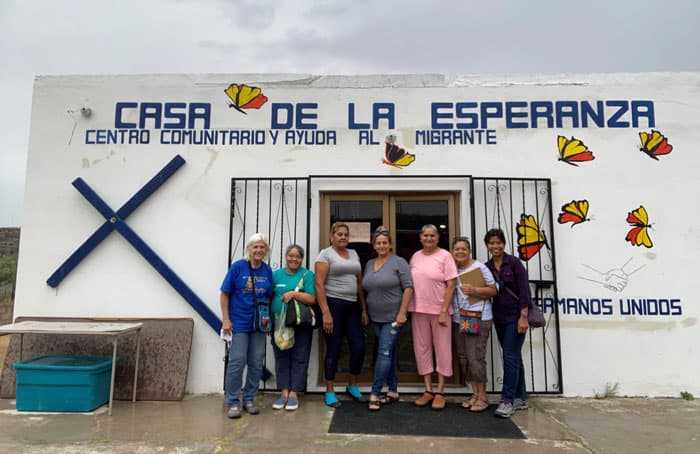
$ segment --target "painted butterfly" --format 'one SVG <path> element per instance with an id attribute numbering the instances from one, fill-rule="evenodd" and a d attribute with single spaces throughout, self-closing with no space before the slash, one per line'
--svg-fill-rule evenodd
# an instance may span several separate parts
<path id="1" fill-rule="evenodd" d="M 518 239 L 518 251 L 520 259 L 525 261 L 529 260 L 538 253 L 543 246 L 549 247 L 545 236 L 544 231 L 540 230 L 539 226 L 535 220 L 534 216 L 523 213 L 519 222 L 516 228 Z"/>
<path id="2" fill-rule="evenodd" d="M 258 109 L 268 101 L 268 98 L 262 94 L 262 90 L 258 87 L 253 87 L 243 84 L 232 84 L 224 91 L 231 101 L 228 106 L 234 108 L 244 114 L 248 114 L 242 109 Z"/>
<path id="3" fill-rule="evenodd" d="M 594 159 L 593 153 L 591 152 L 583 142 L 577 139 L 572 136 L 570 140 L 563 136 L 557 136 L 559 155 L 559 160 L 574 166 L 578 166 L 577 162 L 581 162 L 590 161 Z"/>
<path id="4" fill-rule="evenodd" d="M 400 147 L 392 142 L 385 142 L 385 158 L 382 162 L 385 164 L 395 167 L 405 167 L 409 165 L 415 161 L 415 155 L 408 153 L 405 149 Z"/>
<path id="5" fill-rule="evenodd" d="M 673 150 L 673 146 L 669 144 L 666 137 L 656 130 L 652 130 L 651 133 L 641 132 L 639 134 L 641 141 L 641 145 L 639 149 L 650 157 L 656 160 L 659 160 L 657 156 L 669 154 Z"/>
<path id="6" fill-rule="evenodd" d="M 558 219 L 559 224 L 564 224 L 571 221 L 571 227 L 589 220 L 587 217 L 589 206 L 589 202 L 586 200 L 572 200 L 572 201 L 562 206 Z"/>
<path id="7" fill-rule="evenodd" d="M 625 240 L 630 242 L 633 246 L 643 246 L 650 248 L 654 245 L 649 235 L 649 230 L 651 226 L 648 221 L 648 214 L 645 208 L 641 206 L 637 209 L 628 213 L 626 221 L 633 227 L 626 235 Z"/>

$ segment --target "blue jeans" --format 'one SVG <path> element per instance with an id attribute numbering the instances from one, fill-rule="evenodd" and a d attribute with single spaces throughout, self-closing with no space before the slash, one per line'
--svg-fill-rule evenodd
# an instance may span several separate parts
<path id="1" fill-rule="evenodd" d="M 343 338 L 347 337 L 350 352 L 349 373 L 357 376 L 361 370 L 365 352 L 365 341 L 361 315 L 361 303 L 330 297 L 326 300 L 333 319 L 333 333 L 325 333 L 326 349 L 324 361 L 325 378 L 329 381 L 335 380 L 340 352 Z"/>
<path id="2" fill-rule="evenodd" d="M 402 327 L 394 327 L 395 333 L 391 334 L 392 328 L 392 322 L 384 323 L 378 323 L 374 322 L 372 323 L 377 339 L 377 355 L 375 367 L 375 374 L 371 394 L 378 397 L 381 393 L 385 381 L 389 392 L 397 392 L 398 388 L 397 361 L 397 343 Z"/>
<path id="3" fill-rule="evenodd" d="M 276 386 L 280 389 L 287 389 L 293 392 L 299 392 L 304 391 L 306 385 L 308 368 L 313 332 L 312 327 L 295 327 L 294 342 L 293 347 L 287 350 L 280 350 L 273 340 L 272 344 L 275 357 Z"/>
<path id="4" fill-rule="evenodd" d="M 521 334 L 517 333 L 517 322 L 503 324 L 495 323 L 496 333 L 503 352 L 503 373 L 502 400 L 512 403 L 515 398 L 519 398 L 525 400 L 527 396 L 526 392 L 524 370 L 522 359 L 522 348 L 525 338 L 525 333 Z"/>
<path id="5" fill-rule="evenodd" d="M 243 370 L 247 366 L 246 384 L 243 388 L 243 404 L 253 403 L 259 387 L 265 358 L 266 334 L 257 332 L 249 333 L 233 333 L 229 354 L 225 383 L 225 390 L 227 407 L 240 406 L 240 397 L 243 380 Z"/>

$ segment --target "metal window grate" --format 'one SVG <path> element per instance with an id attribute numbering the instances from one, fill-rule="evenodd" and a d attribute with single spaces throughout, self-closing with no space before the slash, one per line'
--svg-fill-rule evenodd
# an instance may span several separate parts
<path id="1" fill-rule="evenodd" d="M 523 214 L 532 216 L 546 242 L 536 254 L 523 262 L 527 270 L 534 303 L 541 306 L 546 297 L 557 302 L 557 293 L 551 193 L 551 179 L 502 178 L 473 178 L 471 190 L 473 217 L 472 233 L 476 258 L 485 263 L 490 257 L 482 240 L 490 228 L 502 228 L 506 237 L 506 252 L 518 256 L 518 239 L 517 226 Z M 562 379 L 558 304 L 543 308 L 547 321 L 546 328 L 528 331 L 523 352 L 523 361 L 525 370 L 527 392 L 544 393 L 563 393 Z M 487 353 L 490 365 L 489 387 L 492 392 L 500 391 L 503 379 L 501 351 L 494 330 Z"/>

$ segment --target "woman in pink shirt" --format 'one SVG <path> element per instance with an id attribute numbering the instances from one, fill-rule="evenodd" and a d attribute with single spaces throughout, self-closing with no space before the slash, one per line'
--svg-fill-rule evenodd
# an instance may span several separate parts
<path id="1" fill-rule="evenodd" d="M 453 294 L 456 286 L 457 270 L 451 254 L 438 246 L 439 233 L 436 226 L 429 224 L 422 227 L 420 237 L 423 248 L 413 254 L 409 264 L 414 285 L 414 296 L 409 306 L 409 310 L 412 314 L 412 327 L 413 343 L 418 373 L 424 377 L 425 393 L 414 402 L 416 406 L 423 407 L 431 403 L 434 410 L 442 410 L 445 406 L 444 388 L 445 378 L 452 375 L 451 315 Z M 438 374 L 438 390 L 434 393 L 431 376 L 435 370 Z M 435 355 L 435 365 L 433 361 L 433 351 Z"/>

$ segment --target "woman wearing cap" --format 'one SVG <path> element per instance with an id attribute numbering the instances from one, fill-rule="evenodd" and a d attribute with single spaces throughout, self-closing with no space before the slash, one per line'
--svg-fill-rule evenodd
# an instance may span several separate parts
<path id="1" fill-rule="evenodd" d="M 368 261 L 363 274 L 362 284 L 366 293 L 366 300 L 370 318 L 377 340 L 377 356 L 375 366 L 374 380 L 369 401 L 369 411 L 379 411 L 382 404 L 387 404 L 399 400 L 396 347 L 401 329 L 407 320 L 406 316 L 409 302 L 413 293 L 413 286 L 410 270 L 405 260 L 391 252 L 392 244 L 390 233 L 384 226 L 379 226 L 371 238 L 377 257 Z M 388 393 L 381 399 L 381 392 L 386 382 Z"/>
<path id="2" fill-rule="evenodd" d="M 354 400 L 362 400 L 362 395 L 357 385 L 365 353 L 365 345 L 363 325 L 367 325 L 369 320 L 363 292 L 361 290 L 361 266 L 358 254 L 353 250 L 347 248 L 350 233 L 348 225 L 338 221 L 331 226 L 331 245 L 320 252 L 316 260 L 314 269 L 316 297 L 323 314 L 323 327 L 326 343 L 324 366 L 326 383 L 325 404 L 336 409 L 342 405 L 335 393 L 334 384 L 343 337 L 348 339 L 350 353 L 349 378 L 346 391 Z"/>
<path id="3" fill-rule="evenodd" d="M 419 408 L 432 403 L 433 410 L 442 410 L 445 406 L 444 387 L 446 378 L 452 375 L 451 321 L 449 317 L 452 313 L 452 300 L 456 285 L 457 269 L 450 253 L 438 246 L 439 233 L 436 225 L 428 224 L 421 228 L 420 239 L 423 248 L 414 253 L 410 261 L 410 266 L 414 288 L 414 296 L 408 308 L 412 313 L 412 329 L 414 350 L 418 374 L 423 376 L 425 387 L 424 394 L 413 403 Z M 433 391 L 431 375 L 436 370 L 438 374 L 438 387 L 436 392 Z M 435 354 L 435 364 L 432 358 Z"/>
<path id="4" fill-rule="evenodd" d="M 242 408 L 252 415 L 258 414 L 259 410 L 253 403 L 258 390 L 264 363 L 266 335 L 255 330 L 254 323 L 256 302 L 269 300 L 273 293 L 272 269 L 263 261 L 269 251 L 268 243 L 262 234 L 256 233 L 249 238 L 245 247 L 244 258 L 235 261 L 230 267 L 221 285 L 220 302 L 222 317 L 222 332 L 232 335 L 225 380 L 225 391 L 229 418 L 240 418 Z M 247 365 L 247 372 L 245 386 L 243 386 L 243 370 Z M 241 392 L 242 391 L 243 404 L 241 407 Z"/>
<path id="5" fill-rule="evenodd" d="M 495 282 L 492 274 L 486 265 L 472 258 L 470 241 L 465 237 L 456 237 L 452 243 L 452 255 L 460 275 L 480 270 L 484 282 L 484 286 L 477 286 L 467 283 L 458 286 L 454 296 L 453 333 L 453 339 L 461 371 L 462 378 L 471 385 L 473 393 L 470 399 L 461 404 L 462 408 L 468 409 L 472 412 L 480 412 L 488 409 L 488 400 L 486 392 L 487 375 L 486 362 L 486 350 L 492 323 L 492 311 L 490 298 L 497 294 Z M 473 334 L 460 331 L 460 310 L 475 311 L 481 312 L 481 321 L 478 333 Z"/>

